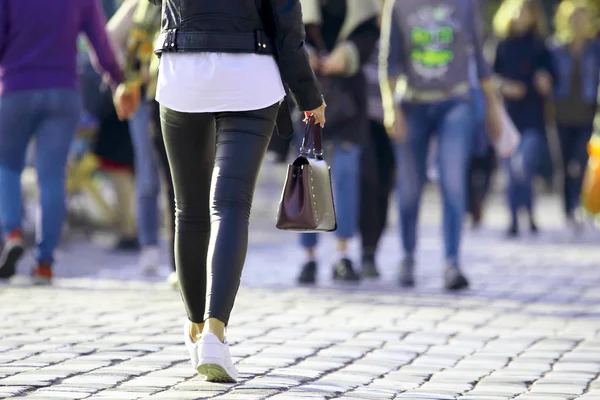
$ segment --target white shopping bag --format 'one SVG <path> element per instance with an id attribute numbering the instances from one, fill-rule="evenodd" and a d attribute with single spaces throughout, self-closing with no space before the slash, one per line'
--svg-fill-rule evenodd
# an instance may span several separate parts
<path id="1" fill-rule="evenodd" d="M 501 158 L 508 158 L 512 156 L 520 145 L 521 139 L 520 134 L 506 110 L 504 106 L 500 106 L 500 114 L 502 122 L 502 129 L 500 138 L 493 145 L 497 155 Z"/>

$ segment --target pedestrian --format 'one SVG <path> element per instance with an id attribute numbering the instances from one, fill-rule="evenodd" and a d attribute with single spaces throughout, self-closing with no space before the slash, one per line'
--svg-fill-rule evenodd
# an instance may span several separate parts
<path id="1" fill-rule="evenodd" d="M 594 117 L 597 102 L 600 68 L 600 41 L 595 38 L 598 30 L 592 20 L 594 13 L 588 1 L 563 0 L 557 9 L 555 17 L 556 32 L 554 45 L 552 49 L 556 62 L 559 78 L 554 91 L 556 118 L 563 164 L 563 193 L 564 211 L 568 225 L 576 232 L 581 229 L 581 221 L 576 217 L 579 208 L 582 182 L 588 159 L 587 144 L 592 134 Z"/>
<path id="2" fill-rule="evenodd" d="M 359 228 L 361 165 L 361 150 L 369 135 L 369 120 L 367 104 L 367 82 L 362 68 L 369 60 L 379 36 L 377 21 L 378 7 L 374 0 L 329 0 L 325 2 L 317 0 L 301 0 L 304 21 L 307 31 L 307 43 L 312 65 L 318 76 L 331 106 L 330 119 L 325 137 L 326 145 L 330 150 L 324 152 L 331 155 L 332 180 L 338 224 L 336 232 L 336 261 L 331 269 L 334 280 L 355 282 L 360 280 L 360 273 L 356 269 L 350 255 L 350 243 Z M 299 238 L 306 256 L 297 281 L 302 284 L 315 284 L 318 266 L 317 257 L 318 235 L 314 233 L 302 233 Z"/>
<path id="3" fill-rule="evenodd" d="M 390 196 L 395 185 L 395 169 L 394 148 L 383 123 L 384 117 L 378 74 L 378 63 L 379 53 L 378 45 L 369 62 L 363 69 L 368 83 L 368 99 L 369 131 L 363 147 L 360 165 L 361 176 L 360 189 L 360 210 L 359 223 L 361 242 L 362 263 L 361 268 L 362 276 L 366 278 L 376 278 L 380 275 L 376 260 L 377 251 L 387 224 Z"/>
<path id="4" fill-rule="evenodd" d="M 138 263 L 140 272 L 145 275 L 154 275 L 157 271 L 160 259 L 159 242 L 160 233 L 159 212 L 159 202 L 161 191 L 160 172 L 164 172 L 164 167 L 168 168 L 162 139 L 157 139 L 156 126 L 160 124 L 156 119 L 158 118 L 157 105 L 154 100 L 157 74 L 157 65 L 150 66 L 156 59 L 151 52 L 160 27 L 160 9 L 154 6 L 146 0 L 128 0 L 123 3 L 115 16 L 109 22 L 108 28 L 113 43 L 120 53 L 126 76 L 125 85 L 139 93 L 141 104 L 129 122 L 134 152 L 134 160 L 136 184 L 136 202 L 138 235 L 141 251 Z M 164 192 L 170 208 L 174 213 L 174 203 L 169 173 L 166 173 L 168 186 Z"/>
<path id="5" fill-rule="evenodd" d="M 510 214 L 510 224 L 507 234 L 511 238 L 519 235 L 519 211 L 525 210 L 528 216 L 530 232 L 538 233 L 538 225 L 535 218 L 532 182 L 541 161 L 540 156 L 547 144 L 546 131 L 545 105 L 552 93 L 552 86 L 556 79 L 555 67 L 551 53 L 545 42 L 547 31 L 547 21 L 540 3 L 536 0 L 504 0 L 493 20 L 495 34 L 501 39 L 497 47 L 494 65 L 494 70 L 499 80 L 500 91 L 504 97 L 507 111 L 515 126 L 521 134 L 521 143 L 514 155 L 505 162 L 509 174 L 508 195 Z"/>
<path id="6" fill-rule="evenodd" d="M 176 205 L 175 257 L 180 286 L 188 317 L 184 330 L 184 339 L 190 354 L 192 366 L 209 381 L 226 382 L 237 380 L 237 371 L 232 362 L 225 334 L 239 285 L 248 244 L 248 225 L 254 191 L 260 167 L 276 124 L 280 134 L 292 132 L 288 106 L 280 107 L 285 95 L 283 82 L 288 86 L 301 110 L 314 114 L 317 123 L 323 126 L 325 105 L 304 46 L 305 33 L 299 0 L 273 0 L 261 3 L 266 7 L 258 7 L 255 0 L 222 1 L 206 0 L 152 0 L 156 4 L 162 3 L 162 25 L 156 51 L 161 55 L 156 98 L 159 103 L 162 131 L 174 186 Z"/>
<path id="7" fill-rule="evenodd" d="M 18 0 L 0 0 L 0 188 L 0 219 L 6 242 L 0 260 L 0 272 L 3 277 L 9 277 L 15 273 L 15 267 L 24 250 L 21 215 L 22 204 L 21 175 L 29 142 L 35 138 L 35 165 L 40 192 L 41 218 L 38 224 L 36 262 L 33 272 L 34 282 L 47 283 L 51 281 L 55 249 L 58 245 L 66 212 L 65 179 L 67 156 L 80 118 L 81 102 L 77 87 L 77 39 L 80 32 L 84 32 L 95 51 L 99 63 L 106 72 L 113 88 L 123 80 L 123 74 L 116 61 L 104 29 L 106 21 L 97 0 L 33 0 L 25 2 Z M 127 118 L 135 100 L 124 94 L 117 101 L 120 117 Z"/>
<path id="8" fill-rule="evenodd" d="M 459 252 L 463 226 L 463 219 L 467 202 L 467 178 L 474 140 L 476 119 L 475 104 L 470 95 L 473 87 L 481 87 L 485 100 L 489 134 L 495 139 L 500 131 L 499 102 L 488 63 L 484 60 L 480 10 L 478 0 L 389 0 L 384 6 L 381 39 L 380 76 L 385 115 L 385 127 L 396 142 L 397 192 L 404 258 L 401 264 L 399 284 L 408 288 L 415 284 L 414 273 L 418 217 L 423 187 L 426 181 L 426 168 L 429 145 L 434 133 L 438 137 L 437 149 L 443 204 L 443 228 L 445 265 L 444 286 L 451 291 L 468 287 L 468 281 L 461 270 Z M 470 73 L 470 65 L 477 67 Z"/>

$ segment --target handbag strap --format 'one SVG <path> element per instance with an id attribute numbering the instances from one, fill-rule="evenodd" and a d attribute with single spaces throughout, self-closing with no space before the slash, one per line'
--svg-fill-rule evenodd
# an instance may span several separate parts
<path id="1" fill-rule="evenodd" d="M 312 151 L 315 158 L 319 160 L 323 160 L 322 134 L 322 130 L 321 125 L 315 124 L 315 120 L 314 115 L 310 115 L 307 122 L 304 136 L 301 149 L 300 155 L 304 157 L 309 157 L 311 152 L 310 143 L 312 138 Z"/>

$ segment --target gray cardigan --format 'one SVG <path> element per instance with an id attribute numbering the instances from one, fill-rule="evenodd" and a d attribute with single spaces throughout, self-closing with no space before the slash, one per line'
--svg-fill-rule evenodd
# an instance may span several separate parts
<path id="1" fill-rule="evenodd" d="M 467 88 L 478 85 L 479 81 L 492 75 L 489 65 L 484 58 L 480 8 L 478 0 L 388 0 L 383 11 L 382 22 L 380 62 L 379 72 L 382 83 L 402 77 L 405 88 L 404 98 L 417 97 L 420 93 L 451 92 L 458 87 Z"/>

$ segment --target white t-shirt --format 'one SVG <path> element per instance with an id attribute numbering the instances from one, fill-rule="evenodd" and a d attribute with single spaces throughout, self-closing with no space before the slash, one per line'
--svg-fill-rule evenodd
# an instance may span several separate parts
<path id="1" fill-rule="evenodd" d="M 191 113 L 245 111 L 262 109 L 279 102 L 285 95 L 284 89 L 278 67 L 273 57 L 269 55 L 217 53 L 163 53 L 161 57 L 156 98 L 160 104 L 175 111 Z"/>

